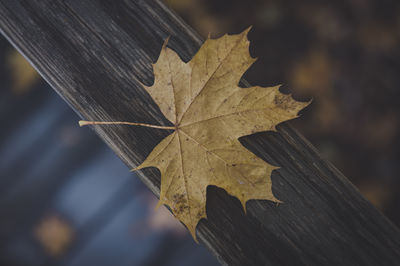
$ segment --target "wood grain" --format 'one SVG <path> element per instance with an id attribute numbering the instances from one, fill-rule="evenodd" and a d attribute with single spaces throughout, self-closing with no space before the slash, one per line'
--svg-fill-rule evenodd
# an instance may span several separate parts
<path id="1" fill-rule="evenodd" d="M 262 133 L 241 138 L 242 144 L 270 163 L 280 166 L 272 175 L 274 194 L 285 203 L 278 206 L 268 201 L 251 201 L 247 202 L 248 212 L 245 216 L 238 200 L 230 196 L 221 189 L 210 186 L 207 192 L 207 209 L 208 219 L 200 221 L 197 231 L 200 241 L 214 253 L 223 264 L 236 265 L 397 265 L 400 257 L 400 231 L 371 205 L 345 177 L 327 161 L 323 160 L 313 146 L 285 122 L 278 127 L 279 133 Z M 175 14 L 158 1 L 56 0 L 31 1 L 1 0 L 0 5 L 0 27 L 3 34 L 32 63 L 42 76 L 84 120 L 130 121 L 171 126 L 140 84 L 152 85 L 153 79 L 151 65 L 157 58 L 164 39 L 171 35 L 169 45 L 187 62 L 203 42 L 200 37 Z M 168 133 L 161 130 L 124 126 L 98 126 L 93 128 L 98 134 L 131 169 L 139 164 Z M 155 168 L 140 172 L 140 178 L 155 194 L 159 194 L 160 174 Z"/>

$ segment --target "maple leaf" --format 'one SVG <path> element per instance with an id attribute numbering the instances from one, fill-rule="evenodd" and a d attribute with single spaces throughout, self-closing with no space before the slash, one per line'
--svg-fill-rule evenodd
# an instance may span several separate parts
<path id="1" fill-rule="evenodd" d="M 271 187 L 271 172 L 278 168 L 267 163 L 241 145 L 238 138 L 242 136 L 264 131 L 274 131 L 277 124 L 297 117 L 298 112 L 309 103 L 294 101 L 290 95 L 279 93 L 279 86 L 265 88 L 259 86 L 244 88 L 238 86 L 241 76 L 257 60 L 250 56 L 247 35 L 250 28 L 237 35 L 226 35 L 217 39 L 208 38 L 190 62 L 183 62 L 176 52 L 167 47 L 167 40 L 165 41 L 158 59 L 153 66 L 155 80 L 152 86 L 144 86 L 167 119 L 173 123 L 174 127 L 169 127 L 128 122 L 97 122 L 81 121 L 80 125 L 95 124 L 122 124 L 146 126 L 174 131 L 159 143 L 136 170 L 148 167 L 157 167 L 161 173 L 161 187 L 159 205 L 164 204 L 169 206 L 175 216 L 187 226 L 194 239 L 196 239 L 195 230 L 199 220 L 206 217 L 206 189 L 210 184 L 224 189 L 230 194 L 238 198 L 246 211 L 246 201 L 253 199 L 280 202 L 273 195 Z"/>

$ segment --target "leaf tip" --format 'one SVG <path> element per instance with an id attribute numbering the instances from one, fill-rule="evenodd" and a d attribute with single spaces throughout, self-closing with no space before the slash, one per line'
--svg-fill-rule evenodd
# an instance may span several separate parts
<path id="1" fill-rule="evenodd" d="M 170 37 L 169 35 L 164 41 L 162 46 L 162 50 L 165 50 L 169 41 Z"/>
<path id="2" fill-rule="evenodd" d="M 246 203 L 246 199 L 240 199 L 241 204 L 243 208 L 245 214 L 247 215 Z"/>
<path id="3" fill-rule="evenodd" d="M 275 203 L 277 207 L 278 206 L 280 205 L 278 204 L 283 204 L 284 202 L 278 199 L 273 195 L 272 196 L 269 200 Z"/>
<path id="4" fill-rule="evenodd" d="M 142 166 L 138 166 L 138 167 L 133 168 L 129 171 L 133 172 L 139 170 L 143 168 Z"/>
<path id="5" fill-rule="evenodd" d="M 144 161 L 143 163 L 138 166 L 130 170 L 132 172 L 140 170 L 144 168 L 152 167 L 153 165 L 152 166 L 151 162 Z"/>
<path id="6" fill-rule="evenodd" d="M 253 25 L 251 25 L 242 32 L 247 35 L 248 32 L 252 29 Z"/>
<path id="7" fill-rule="evenodd" d="M 310 105 L 313 101 L 313 99 L 310 100 L 305 102 L 298 102 L 298 108 L 297 113 L 295 118 L 297 118 L 301 117 L 302 114 L 299 113 L 305 109 L 303 108 L 305 108 Z"/>
<path id="8" fill-rule="evenodd" d="M 191 235 L 196 243 L 199 244 L 199 243 L 196 233 L 196 226 L 197 224 L 193 226 L 190 227 L 192 228 L 188 228 Z"/>
<path id="9" fill-rule="evenodd" d="M 156 210 L 162 205 L 163 205 L 162 201 L 160 199 L 154 209 L 155 210 Z"/>

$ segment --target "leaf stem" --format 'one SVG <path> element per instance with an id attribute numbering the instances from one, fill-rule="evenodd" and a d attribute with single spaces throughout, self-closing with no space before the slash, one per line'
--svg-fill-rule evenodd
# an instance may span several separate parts
<path id="1" fill-rule="evenodd" d="M 79 123 L 80 126 L 93 125 L 125 125 L 140 126 L 154 128 L 168 130 L 173 130 L 177 129 L 175 127 L 167 126 L 162 126 L 147 124 L 143 123 L 125 122 L 111 122 L 93 121 L 88 121 L 80 120 Z"/>

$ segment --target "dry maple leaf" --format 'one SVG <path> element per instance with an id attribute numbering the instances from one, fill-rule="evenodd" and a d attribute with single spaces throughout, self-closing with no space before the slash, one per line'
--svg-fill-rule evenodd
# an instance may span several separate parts
<path id="1" fill-rule="evenodd" d="M 186 63 L 181 60 L 177 53 L 167 47 L 167 40 L 164 44 L 157 62 L 153 65 L 155 80 L 153 85 L 145 88 L 157 104 L 165 117 L 173 123 L 175 127 L 169 127 L 127 122 L 99 122 L 81 121 L 80 125 L 95 124 L 122 124 L 146 126 L 174 131 L 160 142 L 136 170 L 148 167 L 157 167 L 161 173 L 161 187 L 159 204 L 168 205 L 176 217 L 186 225 L 192 235 L 196 240 L 195 230 L 199 220 L 206 217 L 206 189 L 210 184 L 224 189 L 230 194 L 238 198 L 245 209 L 245 203 L 250 199 L 268 200 L 279 202 L 272 194 L 270 173 L 277 168 L 259 158 L 240 144 L 238 137 L 264 131 L 274 131 L 277 124 L 297 117 L 297 113 L 309 103 L 294 101 L 290 95 L 285 95 L 279 92 L 279 87 L 258 87 L 242 88 L 238 86 L 241 76 L 257 60 L 250 56 L 247 35 L 250 28 L 237 35 L 225 35 L 218 39 L 207 39 L 193 59 Z"/>

